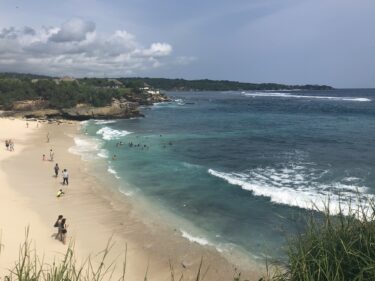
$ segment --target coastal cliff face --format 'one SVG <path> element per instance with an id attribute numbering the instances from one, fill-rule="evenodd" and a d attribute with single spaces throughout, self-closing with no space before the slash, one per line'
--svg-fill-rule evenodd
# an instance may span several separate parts
<path id="1" fill-rule="evenodd" d="M 123 119 L 143 116 L 139 110 L 139 105 L 151 105 L 157 102 L 165 102 L 170 100 L 165 95 L 159 94 L 157 95 L 152 95 L 146 98 L 140 98 L 135 101 L 128 101 L 124 99 L 112 99 L 111 105 L 99 107 L 95 107 L 88 104 L 78 104 L 74 107 L 61 109 L 51 108 L 48 101 L 38 100 L 31 100 L 17 101 L 13 103 L 11 110 L 3 112 L 3 116 L 11 116 L 27 118 L 47 119 L 56 118 L 71 120 L 76 120 L 80 121 L 92 119 Z"/>

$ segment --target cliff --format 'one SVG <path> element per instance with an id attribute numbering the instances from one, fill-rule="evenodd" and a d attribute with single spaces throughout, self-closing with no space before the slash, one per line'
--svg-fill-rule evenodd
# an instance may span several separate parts
<path id="1" fill-rule="evenodd" d="M 38 100 L 29 100 L 17 101 L 12 104 L 11 110 L 4 111 L 2 115 L 5 116 L 12 116 L 24 118 L 49 119 L 59 119 L 76 120 L 80 121 L 92 119 L 117 119 L 143 116 L 139 110 L 139 105 L 151 105 L 156 102 L 164 102 L 169 100 L 165 95 L 153 95 L 146 98 L 140 98 L 135 101 L 129 101 L 123 98 L 118 99 L 113 98 L 110 105 L 98 107 L 83 103 L 69 108 L 51 108 L 48 101 Z"/>

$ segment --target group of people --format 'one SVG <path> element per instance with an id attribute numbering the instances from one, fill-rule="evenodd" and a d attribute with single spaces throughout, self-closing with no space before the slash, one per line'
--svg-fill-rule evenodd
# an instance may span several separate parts
<path id="1" fill-rule="evenodd" d="M 12 139 L 6 139 L 5 142 L 6 149 L 9 151 L 14 151 L 14 143 Z"/>
<path id="2" fill-rule="evenodd" d="M 67 229 L 68 225 L 66 223 L 66 218 L 63 217 L 63 215 L 59 215 L 54 225 L 55 228 L 57 228 L 57 234 L 55 234 L 55 239 L 59 239 L 64 245 L 66 242 Z"/>
<path id="3" fill-rule="evenodd" d="M 54 159 L 54 152 L 51 148 L 49 154 L 50 155 L 49 160 L 49 161 L 53 161 Z M 42 156 L 42 160 L 44 161 L 48 160 L 46 158 L 46 156 L 44 153 Z"/>
<path id="4" fill-rule="evenodd" d="M 64 215 L 59 215 L 54 225 L 58 230 L 56 235 L 55 233 L 55 238 L 59 240 L 64 244 L 66 243 L 67 227 L 66 220 L 67 219 L 62 216 Z M 63 180 L 62 185 L 69 185 L 69 174 L 67 170 L 68 169 L 63 169 L 62 174 L 61 172 Z M 54 167 L 53 167 L 55 178 L 58 178 L 60 169 L 58 162 L 57 164 L 56 162 Z M 62 197 L 65 193 L 61 187 L 57 192 L 56 197 L 58 198 Z M 49 161 L 54 161 L 54 152 L 51 148 L 49 154 Z M 43 161 L 47 160 L 46 159 L 45 154 L 43 154 Z M 48 135 L 48 139 L 49 137 L 49 133 Z"/>
<path id="5" fill-rule="evenodd" d="M 67 170 L 68 169 L 63 169 L 62 174 L 63 181 L 62 184 L 65 185 L 69 185 L 69 174 Z M 58 178 L 60 168 L 57 162 L 54 167 L 55 178 Z M 64 193 L 62 190 L 63 189 L 60 189 L 57 195 L 57 197 L 60 197 L 65 194 Z"/>
<path id="6" fill-rule="evenodd" d="M 134 142 L 130 142 L 129 141 L 128 146 L 132 148 L 133 147 L 138 147 L 142 149 L 142 150 L 145 149 L 149 149 L 149 146 L 145 144 L 143 145 L 139 143 L 137 144 L 132 143 Z"/>

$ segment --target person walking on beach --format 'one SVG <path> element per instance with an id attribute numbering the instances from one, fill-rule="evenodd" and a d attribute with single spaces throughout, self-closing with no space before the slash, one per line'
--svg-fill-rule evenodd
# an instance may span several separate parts
<path id="1" fill-rule="evenodd" d="M 56 235 L 55 234 L 55 239 L 59 238 L 60 234 L 61 224 L 63 217 L 63 215 L 59 215 L 54 225 L 54 227 L 58 229 L 58 231 Z"/>
<path id="2" fill-rule="evenodd" d="M 50 161 L 53 161 L 54 157 L 54 153 L 52 149 L 50 149 Z"/>
<path id="3" fill-rule="evenodd" d="M 67 230 L 68 225 L 66 223 L 66 218 L 62 218 L 61 223 L 59 227 L 59 235 L 60 233 L 59 237 L 61 242 L 65 245 L 66 240 Z"/>
<path id="4" fill-rule="evenodd" d="M 7 139 L 6 138 L 5 143 L 6 149 L 9 150 L 9 140 Z"/>
<path id="5" fill-rule="evenodd" d="M 49 132 L 47 132 L 46 139 L 47 139 L 47 143 L 51 142 L 50 141 L 49 134 Z"/>
<path id="6" fill-rule="evenodd" d="M 59 171 L 59 166 L 57 162 L 54 167 L 55 176 L 57 179 Z"/>
<path id="7" fill-rule="evenodd" d="M 9 149 L 10 151 L 14 151 L 14 143 L 10 138 L 9 143 Z"/>
<path id="8" fill-rule="evenodd" d="M 63 181 L 63 185 L 69 185 L 69 175 L 67 169 L 64 169 L 62 173 Z"/>

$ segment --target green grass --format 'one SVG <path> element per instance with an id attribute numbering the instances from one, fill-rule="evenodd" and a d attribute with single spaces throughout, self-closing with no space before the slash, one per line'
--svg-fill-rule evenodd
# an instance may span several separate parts
<path id="1" fill-rule="evenodd" d="M 305 230 L 290 240 L 287 247 L 288 261 L 283 268 L 283 272 L 277 274 L 271 279 L 274 281 L 365 281 L 375 280 L 375 222 L 374 218 L 375 206 L 373 201 L 370 201 L 357 208 L 352 208 L 350 203 L 348 214 L 340 208 L 338 215 L 332 215 L 328 207 L 324 213 L 323 217 L 312 213 L 307 220 L 307 226 Z"/>

